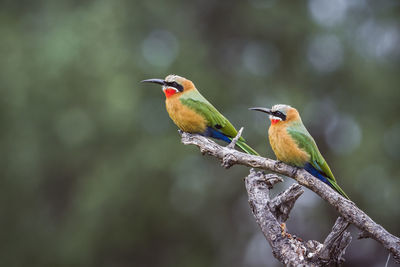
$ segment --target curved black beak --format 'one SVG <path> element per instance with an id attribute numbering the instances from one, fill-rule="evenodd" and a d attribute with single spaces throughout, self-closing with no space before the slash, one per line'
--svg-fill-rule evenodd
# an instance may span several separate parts
<path id="1" fill-rule="evenodd" d="M 142 80 L 141 83 L 147 83 L 145 82 L 150 83 L 154 83 L 162 85 L 165 85 L 165 81 L 161 79 L 145 79 L 147 80 Z"/>
<path id="2" fill-rule="evenodd" d="M 249 110 L 253 110 L 262 112 L 272 115 L 272 113 L 271 109 L 260 107 L 252 107 L 254 108 L 249 108 Z"/>

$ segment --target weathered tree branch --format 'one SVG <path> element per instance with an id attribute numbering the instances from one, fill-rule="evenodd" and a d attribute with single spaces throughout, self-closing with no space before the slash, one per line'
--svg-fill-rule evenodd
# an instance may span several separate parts
<path id="1" fill-rule="evenodd" d="M 283 222 L 287 221 L 290 212 L 294 205 L 296 201 L 304 191 L 303 190 L 299 184 L 292 184 L 291 187 L 271 200 L 272 201 L 268 204 L 270 209 L 278 220 L 278 221 Z"/>
<path id="2" fill-rule="evenodd" d="M 182 139 L 182 143 L 186 145 L 195 145 L 199 147 L 201 153 L 213 156 L 222 161 L 222 166 L 228 168 L 236 164 L 271 171 L 293 178 L 300 184 L 308 188 L 317 194 L 335 208 L 347 222 L 351 223 L 364 233 L 363 236 L 371 237 L 380 243 L 393 255 L 396 262 L 400 264 L 400 239 L 387 231 L 380 225 L 376 223 L 366 214 L 361 210 L 352 202 L 344 198 L 328 186 L 317 179 L 304 170 L 290 166 L 281 162 L 258 156 L 249 155 L 217 144 L 211 140 L 199 135 L 194 135 L 187 133 L 181 133 Z M 345 240 L 349 238 L 344 235 L 340 239 Z M 343 246 L 347 242 L 343 241 Z"/>
<path id="3" fill-rule="evenodd" d="M 280 261 L 286 265 L 295 266 L 307 264 L 306 255 L 307 248 L 302 243 L 302 242 L 296 239 L 290 239 L 283 233 L 279 222 L 269 206 L 271 202 L 269 195 L 269 190 L 273 184 L 283 180 L 281 179 L 276 179 L 276 175 L 269 176 L 262 173 L 252 170 L 245 180 L 245 185 L 248 193 L 250 206 L 258 224 L 259 224 L 262 231 L 271 246 L 273 255 Z M 304 192 L 300 191 L 299 195 Z"/>
<path id="4" fill-rule="evenodd" d="M 275 174 L 265 174 L 251 169 L 249 174 L 245 180 L 245 184 L 249 199 L 249 203 L 253 213 L 264 235 L 272 248 L 273 255 L 284 264 L 288 266 L 315 266 L 338 265 L 343 261 L 342 256 L 344 252 L 351 240 L 350 234 L 347 232 L 335 239 L 334 237 L 340 230 L 342 234 L 345 228 L 341 227 L 343 224 L 347 224 L 341 216 L 337 221 L 331 232 L 323 245 L 317 241 L 311 240 L 305 243 L 301 239 L 294 237 L 287 233 L 283 222 L 287 220 L 290 210 L 299 196 L 304 192 L 299 184 L 294 184 L 288 189 L 274 198 L 270 200 L 269 191 L 275 183 L 283 181 Z"/>
<path id="5" fill-rule="evenodd" d="M 328 265 L 329 266 L 339 264 L 343 261 L 342 257 L 346 249 L 351 242 L 352 238 L 349 232 L 345 231 L 350 224 L 342 217 L 338 217 L 330 233 L 325 240 L 322 248 L 316 256 L 318 256 L 315 259 L 324 265 Z"/>

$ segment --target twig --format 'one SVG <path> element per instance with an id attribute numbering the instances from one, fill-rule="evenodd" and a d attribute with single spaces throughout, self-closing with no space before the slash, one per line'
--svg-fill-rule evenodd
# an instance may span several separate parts
<path id="1" fill-rule="evenodd" d="M 385 266 L 386 267 L 388 266 L 389 260 L 390 258 L 390 254 L 388 254 L 387 260 Z"/>
<path id="2" fill-rule="evenodd" d="M 277 196 L 270 202 L 269 207 L 275 216 L 278 220 L 280 223 L 287 221 L 290 212 L 294 205 L 296 201 L 304 192 L 300 185 L 296 183 L 297 184 L 292 184 L 290 188 L 285 191 Z"/>
<path id="3" fill-rule="evenodd" d="M 349 232 L 345 231 L 350 224 L 342 217 L 338 217 L 330 233 L 327 237 L 324 242 L 324 246 L 318 254 L 316 260 L 326 265 L 331 266 L 332 264 L 341 263 L 344 261 L 342 257 L 344 254 L 345 250 L 351 242 L 352 238 Z"/>
<path id="4" fill-rule="evenodd" d="M 362 231 L 366 232 L 374 239 L 383 245 L 393 255 L 396 262 L 400 264 L 400 239 L 386 231 L 382 226 L 376 223 L 366 214 L 361 210 L 352 202 L 344 198 L 328 186 L 317 179 L 305 171 L 288 165 L 281 162 L 258 156 L 249 155 L 229 148 L 223 147 L 208 139 L 202 136 L 186 133 L 182 133 L 182 143 L 188 145 L 195 145 L 199 147 L 201 152 L 213 156 L 222 161 L 229 159 L 228 167 L 237 164 L 275 172 L 284 175 L 288 176 L 294 179 L 300 184 L 308 188 L 317 194 L 335 208 L 345 220 L 354 225 Z"/>
<path id="5" fill-rule="evenodd" d="M 237 142 L 241 136 L 244 128 L 242 127 L 241 127 L 236 136 L 232 139 L 231 143 L 229 143 L 226 147 L 231 149 L 235 149 L 234 148 Z"/>

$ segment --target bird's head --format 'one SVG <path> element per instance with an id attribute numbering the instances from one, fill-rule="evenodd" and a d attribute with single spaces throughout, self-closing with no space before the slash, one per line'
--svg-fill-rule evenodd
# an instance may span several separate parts
<path id="1" fill-rule="evenodd" d="M 269 114 L 269 118 L 271 122 L 272 125 L 289 122 L 292 121 L 300 120 L 300 117 L 298 111 L 294 108 L 288 105 L 282 104 L 276 104 L 278 105 L 274 105 L 271 109 L 259 107 L 250 108 L 250 110 L 254 110 L 263 112 Z"/>
<path id="2" fill-rule="evenodd" d="M 183 77 L 176 75 L 172 74 L 167 76 L 164 80 L 162 79 L 149 79 L 141 81 L 142 82 L 154 83 L 162 85 L 162 89 L 167 99 L 168 98 L 174 96 L 176 96 L 195 88 L 194 84 L 189 80 Z"/>

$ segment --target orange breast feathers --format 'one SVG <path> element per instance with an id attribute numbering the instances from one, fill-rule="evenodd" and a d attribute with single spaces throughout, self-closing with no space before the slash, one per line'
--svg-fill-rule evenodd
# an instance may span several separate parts
<path id="1" fill-rule="evenodd" d="M 310 156 L 306 152 L 299 148 L 295 141 L 291 137 L 288 133 L 286 129 L 286 122 L 281 122 L 276 124 L 271 125 L 268 132 L 269 136 L 269 140 L 272 148 L 278 160 L 289 164 L 294 166 L 303 167 L 306 162 L 309 162 Z"/>
<path id="2" fill-rule="evenodd" d="M 170 117 L 174 122 L 182 131 L 192 133 L 201 133 L 205 132 L 207 125 L 206 120 L 200 115 L 186 106 L 182 104 L 179 99 L 179 95 L 175 95 L 166 99 L 166 108 L 168 113 Z"/>

